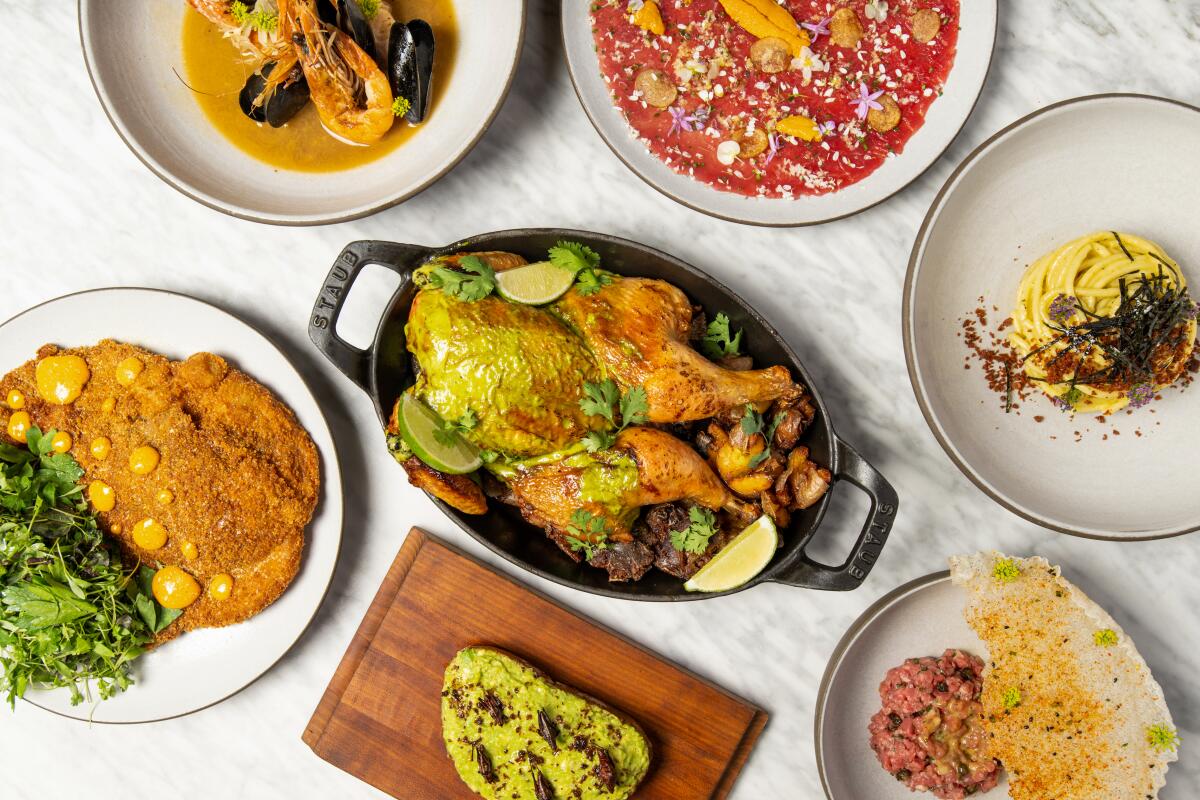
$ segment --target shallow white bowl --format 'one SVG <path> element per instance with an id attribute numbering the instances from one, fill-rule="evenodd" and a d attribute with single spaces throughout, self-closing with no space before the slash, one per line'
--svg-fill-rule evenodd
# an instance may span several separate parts
<path id="1" fill-rule="evenodd" d="M 978 366 L 964 370 L 965 349 L 959 320 L 982 303 L 987 308 L 992 329 L 1012 311 L 1021 274 L 1033 259 L 1074 238 L 1095 230 L 1128 231 L 1156 241 L 1177 260 L 1194 287 L 1200 286 L 1200 229 L 1195 219 L 1200 172 L 1200 109 L 1169 100 L 1137 95 L 1098 95 L 1052 105 L 1011 125 L 983 144 L 956 170 L 933 203 L 913 247 L 904 294 L 903 330 L 910 377 L 925 419 L 950 458 L 975 484 L 1012 512 L 1048 528 L 1088 537 L 1112 539 L 1160 538 L 1200 529 L 1200 494 L 1195 489 L 1196 454 L 1200 451 L 1200 388 L 1164 390 L 1163 399 L 1130 415 L 1120 412 L 1103 425 L 1090 416 L 1062 414 L 1040 395 L 1022 404 L 1021 413 L 1005 414 L 995 393 L 987 388 Z"/>
<path id="2" fill-rule="evenodd" d="M 274 666 L 301 636 L 321 604 L 331 580 L 340 547 L 343 514 L 341 477 L 332 438 L 321 409 L 300 375 L 280 350 L 258 331 L 227 312 L 194 298 L 161 290 L 116 288 L 71 294 L 34 307 L 0 325 L 0 373 L 13 369 L 30 359 L 41 345 L 51 342 L 65 347 L 91 345 L 106 337 L 142 346 L 177 360 L 202 351 L 217 353 L 261 382 L 293 410 L 316 444 L 321 460 L 321 491 L 315 515 L 305 534 L 305 547 L 298 575 L 278 600 L 250 620 L 230 627 L 191 631 L 142 657 L 133 665 L 134 686 L 106 701 L 71 706 L 68 690 L 29 690 L 24 699 L 47 710 L 80 720 L 110 723 L 133 723 L 163 720 L 203 709 L 238 692 Z"/>
<path id="3" fill-rule="evenodd" d="M 590 0 L 562 0 L 562 32 L 572 80 L 581 104 L 597 131 L 616 155 L 640 178 L 675 201 L 706 214 L 731 221 L 765 226 L 790 227 L 822 223 L 858 213 L 891 197 L 921 175 L 946 150 L 965 123 L 980 96 L 991 61 L 997 28 L 997 0 L 963 0 L 956 60 L 944 88 L 944 95 L 931 105 L 924 124 L 907 143 L 902 154 L 890 160 L 862 181 L 830 194 L 789 199 L 748 197 L 723 191 L 671 170 L 640 142 L 614 103 L 600 71 L 589 15 Z"/>
<path id="4" fill-rule="evenodd" d="M 325 173 L 305 173 L 282 170 L 259 161 L 238 149 L 213 127 L 175 71 L 181 67 L 181 20 L 187 8 L 185 0 L 79 0 L 79 26 L 85 61 L 99 99 L 115 129 L 138 158 L 164 181 L 197 201 L 236 217 L 275 224 L 306 225 L 344 221 L 371 214 L 407 199 L 436 181 L 458 163 L 481 137 L 504 101 L 518 62 L 524 30 L 525 0 L 454 0 L 460 36 L 452 73 L 434 78 L 451 82 L 436 109 L 411 139 L 384 157 L 354 169 Z"/>

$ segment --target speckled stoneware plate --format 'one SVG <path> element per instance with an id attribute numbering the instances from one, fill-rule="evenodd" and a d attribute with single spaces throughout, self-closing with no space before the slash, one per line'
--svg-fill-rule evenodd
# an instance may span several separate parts
<path id="1" fill-rule="evenodd" d="M 965 592 L 952 584 L 947 570 L 912 581 L 881 598 L 857 619 L 836 647 L 820 684 L 815 715 L 815 744 L 818 769 L 827 799 L 834 800 L 908 800 L 929 795 L 915 794 L 882 768 L 869 744 L 868 721 L 880 707 L 879 684 L 888 671 L 910 657 L 939 656 L 948 648 L 959 648 L 986 660 L 988 650 L 963 618 Z M 999 786 L 980 797 L 999 800 L 1009 797 L 1006 778 L 1002 776 Z"/>
<path id="2" fill-rule="evenodd" d="M 213 127 L 183 81 L 181 25 L 184 13 L 192 13 L 185 0 L 79 0 L 79 29 L 85 61 L 100 102 L 118 134 L 141 161 L 168 184 L 203 204 L 236 217 L 274 224 L 307 225 L 344 221 L 371 214 L 407 199 L 432 184 L 459 162 L 483 135 L 506 96 L 519 59 L 524 28 L 525 0 L 454 0 L 458 30 L 456 54 L 450 74 L 435 73 L 434 80 L 450 82 L 416 135 L 389 153 L 360 167 L 333 172 L 315 173 L 283 170 L 258 160 L 240 150 Z"/>
<path id="3" fill-rule="evenodd" d="M 305 548 L 298 576 L 278 600 L 249 621 L 231 627 L 191 631 L 134 662 L 135 685 L 107 701 L 71 706 L 68 690 L 29 690 L 24 699 L 46 710 L 80 720 L 109 723 L 136 723 L 162 720 L 198 711 L 225 699 L 249 685 L 276 664 L 302 635 L 326 594 L 338 556 L 342 527 L 342 483 L 332 437 L 318 403 L 288 358 L 263 335 L 233 315 L 197 299 L 165 291 L 134 288 L 112 288 L 67 295 L 30 309 L 0 325 L 0 370 L 7 372 L 33 357 L 40 345 L 82 346 L 110 338 L 141 345 L 177 360 L 203 350 L 221 355 L 265 385 L 293 410 L 315 441 L 321 460 L 321 490 L 316 512 L 306 532 Z"/>
<path id="4" fill-rule="evenodd" d="M 907 143 L 902 154 L 891 159 L 863 180 L 834 193 L 817 196 L 800 196 L 793 199 L 753 198 L 723 191 L 672 170 L 641 143 L 614 104 L 600 71 L 590 20 L 591 0 L 562 0 L 562 32 L 570 72 L 577 95 L 592 124 L 610 148 L 636 175 L 670 198 L 697 211 L 731 221 L 765 226 L 790 227 L 817 224 L 852 215 L 886 200 L 915 180 L 944 153 L 965 123 L 980 97 L 990 65 L 997 31 L 998 0 L 962 0 L 961 25 L 955 62 L 940 98 L 931 105 L 924 124 Z"/>
<path id="5" fill-rule="evenodd" d="M 1200 160 L 1195 155 L 1200 136 L 1200 109 L 1177 102 L 1139 95 L 1099 95 L 1054 104 L 1011 125 L 980 146 L 952 175 L 931 207 L 913 248 L 904 294 L 903 332 L 910 379 L 929 426 L 951 459 L 981 489 L 1014 513 L 1051 529 L 1087 537 L 1128 540 L 1164 537 L 1196 530 L 1200 524 L 1200 493 L 1193 491 L 1196 453 L 1200 451 L 1200 388 L 1167 388 L 1152 405 L 1132 413 L 1120 412 L 1100 424 L 1092 415 L 1066 415 L 1041 396 L 1032 396 L 1014 413 L 1005 413 L 1005 398 L 988 388 L 977 362 L 967 369 L 961 319 L 983 306 L 991 332 L 1012 312 L 1021 275 L 1033 260 L 1070 240 L 1096 230 L 1126 231 L 1156 241 L 1179 263 L 1193 287 L 1200 285 L 1200 229 L 1195 219 Z"/>

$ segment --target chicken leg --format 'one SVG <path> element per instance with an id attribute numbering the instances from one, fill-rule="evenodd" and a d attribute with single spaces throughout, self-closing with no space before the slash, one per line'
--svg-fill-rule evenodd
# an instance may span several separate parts
<path id="1" fill-rule="evenodd" d="M 648 421 L 658 423 L 672 423 L 704 419 L 746 404 L 762 405 L 801 391 L 785 367 L 775 366 L 760 370 L 734 371 L 722 368 L 700 355 L 687 344 L 693 309 L 683 292 L 664 281 L 639 278 L 618 278 L 598 292 L 586 295 L 573 288 L 553 308 L 584 340 L 595 358 L 623 388 L 643 386 L 649 403 Z"/>

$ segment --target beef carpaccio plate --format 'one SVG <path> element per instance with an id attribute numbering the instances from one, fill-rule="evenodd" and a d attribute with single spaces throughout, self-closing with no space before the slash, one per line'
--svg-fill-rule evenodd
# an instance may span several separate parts
<path id="1" fill-rule="evenodd" d="M 718 188 L 741 195 L 782 198 L 832 193 L 861 180 L 899 152 L 923 124 L 927 111 L 940 95 L 955 59 L 959 20 L 959 0 L 853 0 L 844 3 L 815 0 L 685 0 L 599 0 L 592 5 L 592 26 L 601 70 L 616 105 L 642 143 L 671 169 Z"/>

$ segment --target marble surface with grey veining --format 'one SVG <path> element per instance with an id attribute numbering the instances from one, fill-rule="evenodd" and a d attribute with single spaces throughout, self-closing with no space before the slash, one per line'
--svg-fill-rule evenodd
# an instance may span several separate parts
<path id="1" fill-rule="evenodd" d="M 224 306 L 268 332 L 294 360 L 323 403 L 340 450 L 347 513 L 342 554 L 330 593 L 309 632 L 272 672 L 236 697 L 188 718 L 144 726 L 92 726 L 59 718 L 26 704 L 0 711 L 0 797 L 373 798 L 383 795 L 314 757 L 298 737 L 409 526 L 422 525 L 511 574 L 515 571 L 447 521 L 404 477 L 378 442 L 377 423 L 367 398 L 313 351 L 305 332 L 309 307 L 332 260 L 347 241 L 364 237 L 441 244 L 479 232 L 525 226 L 566 226 L 609 232 L 664 249 L 720 277 L 754 303 L 793 343 L 826 396 L 838 431 L 892 480 L 903 499 L 897 525 L 876 569 L 858 592 L 834 596 L 768 584 L 726 599 L 679 605 L 634 604 L 577 593 L 521 573 L 519 578 L 770 710 L 770 723 L 732 795 L 739 800 L 822 797 L 813 751 L 813 711 L 822 671 L 841 634 L 868 605 L 901 582 L 941 569 L 952 552 L 994 547 L 1057 561 L 1131 632 L 1164 687 L 1185 744 L 1162 798 L 1185 800 L 1200 796 L 1200 540 L 1194 536 L 1141 544 L 1101 543 L 1058 535 L 1019 520 L 982 495 L 949 463 L 922 420 L 907 379 L 900 335 L 900 294 L 908 253 L 925 210 L 955 164 L 995 130 L 1052 101 L 1103 91 L 1142 91 L 1200 104 L 1200 0 L 1002 0 L 998 48 L 983 98 L 960 136 L 933 169 L 897 197 L 857 217 L 809 229 L 761 230 L 713 220 L 672 203 L 631 175 L 592 131 L 572 92 L 558 35 L 559 11 L 553 0 L 530 0 L 528 36 L 514 90 L 492 128 L 469 156 L 435 186 L 402 205 L 361 221 L 311 229 L 274 228 L 224 217 L 171 190 L 143 167 L 112 131 L 92 92 L 79 50 L 74 2 L 0 0 L 6 27 L 5 77 L 0 88 L 0 320 L 65 292 L 115 285 L 153 286 L 184 292 Z M 864 514 L 865 501 L 848 487 L 839 493 L 813 554 L 839 561 Z M 388 297 L 389 282 L 372 275 L 353 299 L 364 319 Z M 362 341 L 370 328 L 361 322 L 346 332 Z M 1194 473 L 1180 487 L 1197 491 Z"/>

